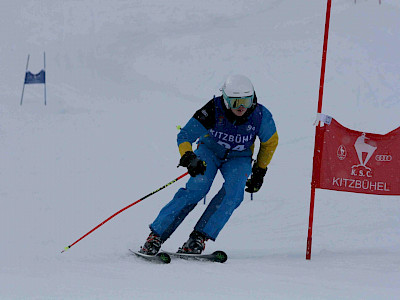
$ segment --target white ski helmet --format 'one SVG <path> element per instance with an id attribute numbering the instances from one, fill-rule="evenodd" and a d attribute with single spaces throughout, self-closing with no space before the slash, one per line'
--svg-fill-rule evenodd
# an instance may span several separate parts
<path id="1" fill-rule="evenodd" d="M 252 104 L 254 96 L 254 88 L 250 80 L 246 76 L 242 75 L 230 75 L 225 82 L 220 90 L 222 91 L 225 104 L 228 108 L 232 106 L 228 104 L 228 98 L 250 98 Z"/>

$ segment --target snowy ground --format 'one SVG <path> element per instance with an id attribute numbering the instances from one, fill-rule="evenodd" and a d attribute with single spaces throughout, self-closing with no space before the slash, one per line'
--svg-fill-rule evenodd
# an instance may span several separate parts
<path id="1" fill-rule="evenodd" d="M 326 0 L 294 1 L 285 0 L 235 1 L 142 1 L 34 1 L 3 1 L 0 5 L 0 199 L 0 299 L 172 299 L 189 297 L 193 299 L 399 299 L 400 290 L 400 197 L 380 197 L 318 190 L 315 211 L 312 261 L 305 260 L 315 115 L 317 103 Z M 216 93 L 227 75 L 241 72 L 252 79 L 259 98 L 273 113 L 280 137 L 280 144 L 269 169 L 264 187 L 251 202 L 248 195 L 215 242 L 207 243 L 207 252 L 223 248 L 230 257 L 226 264 L 200 263 L 175 260 L 168 265 L 152 265 L 130 255 L 127 249 L 140 247 L 148 233 L 148 225 L 186 179 L 179 182 L 126 211 L 62 254 L 61 250 L 115 212 L 182 174 L 186 170 L 177 168 L 176 126 L 185 124 L 194 112 Z M 399 126 L 400 100 L 400 5 L 397 0 L 367 1 L 333 0 L 323 112 L 333 116 L 345 126 L 361 131 L 385 133 Z M 47 60 L 47 106 L 43 106 L 43 85 L 26 86 L 23 106 L 19 106 L 27 55 L 31 53 L 29 69 L 36 74 L 42 67 L 43 50 Z M 165 244 L 165 249 L 173 251 L 184 242 L 204 208 L 201 203 Z M 223 179 L 218 176 L 209 198 L 220 188 Z"/>

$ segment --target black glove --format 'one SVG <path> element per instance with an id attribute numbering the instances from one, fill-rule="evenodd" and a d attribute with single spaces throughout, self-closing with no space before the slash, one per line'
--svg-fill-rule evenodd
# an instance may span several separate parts
<path id="1" fill-rule="evenodd" d="M 263 183 L 263 179 L 267 171 L 267 168 L 264 169 L 259 167 L 254 164 L 252 170 L 252 174 L 250 178 L 251 179 L 248 179 L 246 183 L 246 187 L 245 191 L 250 193 L 254 193 L 260 190 L 261 187 Z"/>
<path id="2" fill-rule="evenodd" d="M 206 168 L 206 163 L 198 158 L 195 153 L 191 151 L 188 151 L 181 157 L 179 165 L 187 168 L 190 175 L 190 176 L 194 177 L 200 174 L 204 175 Z"/>

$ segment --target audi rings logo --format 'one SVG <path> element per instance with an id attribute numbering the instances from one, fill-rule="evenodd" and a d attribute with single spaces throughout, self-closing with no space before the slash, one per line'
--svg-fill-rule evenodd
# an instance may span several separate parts
<path id="1" fill-rule="evenodd" d="M 381 162 L 390 162 L 392 160 L 392 156 L 390 155 L 376 155 L 375 158 L 376 161 Z"/>

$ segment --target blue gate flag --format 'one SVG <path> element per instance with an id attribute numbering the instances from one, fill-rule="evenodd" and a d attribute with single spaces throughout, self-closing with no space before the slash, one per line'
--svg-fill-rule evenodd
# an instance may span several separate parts
<path id="1" fill-rule="evenodd" d="M 44 67 L 39 73 L 35 74 L 31 73 L 33 72 L 28 71 L 29 60 L 30 56 L 29 53 L 27 59 L 25 77 L 23 86 L 20 104 L 21 106 L 23 102 L 24 91 L 26 83 L 27 84 L 44 84 L 44 104 L 46 105 L 47 101 L 46 100 L 46 73 L 45 75 L 46 65 L 45 53 L 44 51 L 43 56 Z"/>
<path id="2" fill-rule="evenodd" d="M 45 71 L 43 70 L 42 69 L 39 73 L 35 74 L 34 74 L 29 71 L 26 72 L 24 84 L 45 84 Z"/>

